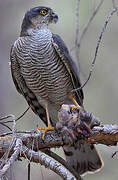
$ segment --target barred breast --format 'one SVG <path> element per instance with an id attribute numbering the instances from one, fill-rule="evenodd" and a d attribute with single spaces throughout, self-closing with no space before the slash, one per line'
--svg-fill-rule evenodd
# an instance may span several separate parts
<path id="1" fill-rule="evenodd" d="M 34 30 L 32 31 L 30 36 L 22 37 L 19 38 L 15 43 L 16 53 L 16 57 L 19 63 L 21 71 L 21 73 L 25 80 L 28 87 L 34 92 L 39 101 L 44 98 L 47 103 L 57 104 L 61 104 L 64 103 L 65 99 L 67 98 L 68 94 L 73 88 L 72 81 L 71 83 L 71 78 L 64 64 L 59 56 L 56 52 L 53 46 L 52 41 L 52 35 L 49 29 L 43 29 L 39 30 Z"/>

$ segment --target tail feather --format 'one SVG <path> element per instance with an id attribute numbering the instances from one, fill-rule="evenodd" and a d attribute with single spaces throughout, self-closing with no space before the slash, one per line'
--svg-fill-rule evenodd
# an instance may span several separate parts
<path id="1" fill-rule="evenodd" d="M 67 162 L 72 166 L 79 175 L 83 175 L 88 172 L 89 173 L 93 173 L 99 170 L 100 168 L 101 170 L 102 165 L 102 161 L 94 145 L 91 145 L 87 144 L 85 145 L 80 145 L 80 147 L 78 148 L 74 147 L 70 147 L 64 146 L 64 154 L 65 152 Z"/>

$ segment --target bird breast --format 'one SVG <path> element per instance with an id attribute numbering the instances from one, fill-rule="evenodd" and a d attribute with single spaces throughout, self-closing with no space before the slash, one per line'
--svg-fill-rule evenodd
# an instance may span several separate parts
<path id="1" fill-rule="evenodd" d="M 64 103 L 65 99 L 67 98 L 68 94 L 72 89 L 72 85 L 71 78 L 63 62 L 55 50 L 52 43 L 52 35 L 50 31 L 48 30 L 36 32 L 31 36 L 23 37 L 21 37 L 17 40 L 16 45 L 16 54 L 20 67 L 22 76 L 23 76 L 25 80 L 27 85 L 35 94 L 38 98 L 39 99 L 44 99 L 48 102 L 55 104 L 60 104 Z"/>

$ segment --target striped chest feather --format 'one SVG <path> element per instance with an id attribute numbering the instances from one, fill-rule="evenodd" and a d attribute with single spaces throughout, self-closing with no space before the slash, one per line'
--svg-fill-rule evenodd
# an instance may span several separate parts
<path id="1" fill-rule="evenodd" d="M 53 103 L 63 103 L 65 99 L 66 99 L 68 94 L 72 89 L 73 88 L 70 75 L 65 66 L 63 62 L 57 53 L 53 46 L 52 39 L 52 35 L 49 30 L 42 32 L 36 32 L 31 36 L 30 36 L 19 38 L 15 44 L 16 52 L 16 56 L 20 66 L 22 76 L 23 76 L 25 80 L 27 85 L 36 95 L 46 99 Z"/>

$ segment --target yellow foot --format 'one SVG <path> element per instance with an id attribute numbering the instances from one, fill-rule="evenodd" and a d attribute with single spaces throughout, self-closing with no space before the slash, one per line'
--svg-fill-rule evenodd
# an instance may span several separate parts
<path id="1" fill-rule="evenodd" d="M 80 108 L 80 107 L 76 100 L 74 99 L 76 98 L 72 98 L 72 100 L 76 108 Z"/>
<path id="2" fill-rule="evenodd" d="M 55 130 L 53 129 L 55 128 L 50 125 L 47 126 L 49 127 L 43 128 L 38 128 L 38 130 L 43 130 L 44 132 L 42 136 L 42 140 L 44 140 L 46 132 L 51 131 Z"/>
<path id="3" fill-rule="evenodd" d="M 79 110 L 80 106 L 79 105 L 75 106 L 77 105 L 71 105 L 71 108 L 72 110 L 77 109 Z"/>

